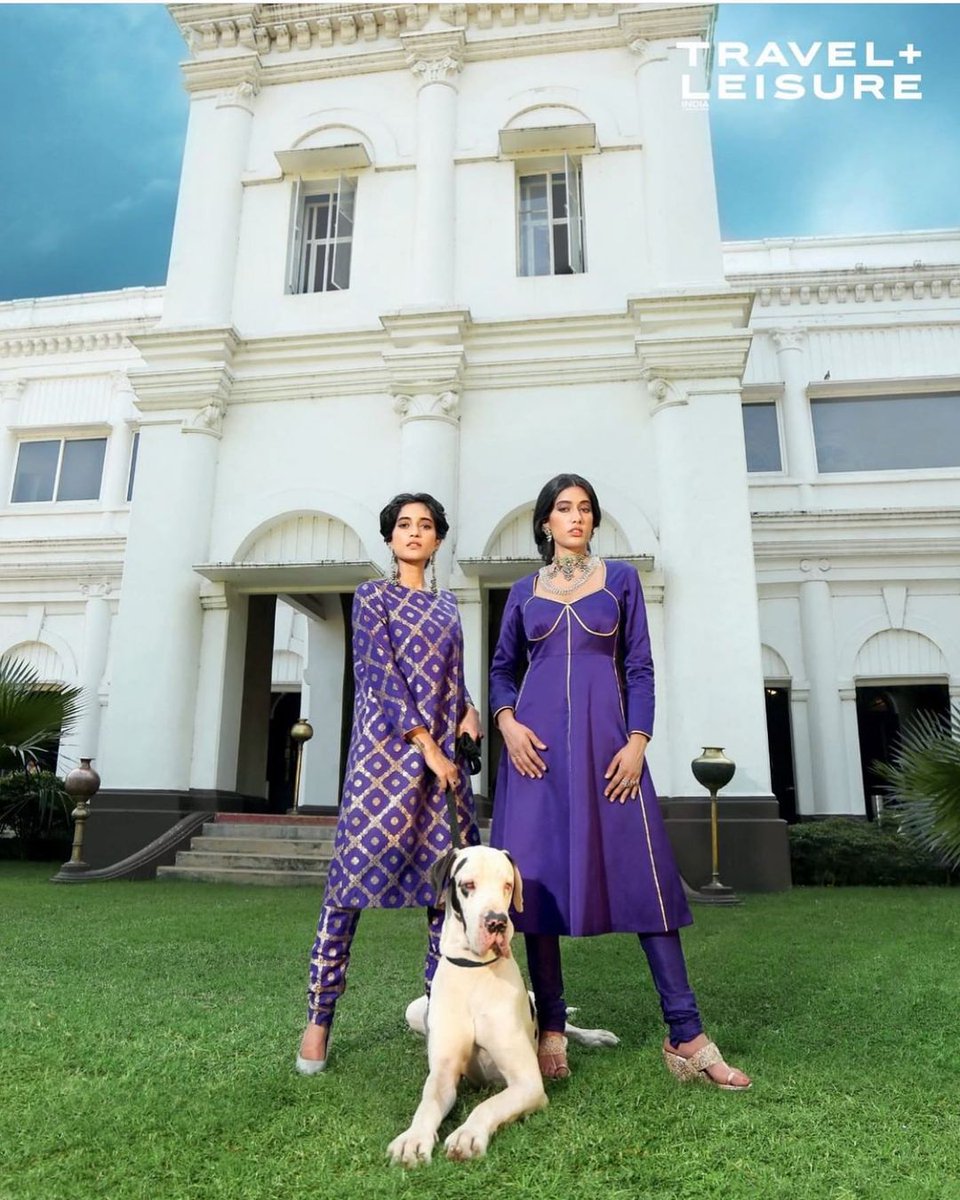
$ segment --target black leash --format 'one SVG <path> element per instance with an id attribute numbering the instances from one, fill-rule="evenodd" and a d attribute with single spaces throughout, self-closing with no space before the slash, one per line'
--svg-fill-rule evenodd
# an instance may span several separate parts
<path id="1" fill-rule="evenodd" d="M 448 821 L 450 828 L 452 849 L 457 850 L 462 848 L 462 840 L 459 827 L 455 793 L 453 789 L 448 787 L 445 793 L 447 805 Z"/>
<path id="2" fill-rule="evenodd" d="M 475 776 L 481 769 L 481 755 L 479 743 L 468 734 L 464 733 L 457 738 L 455 749 L 456 755 L 463 759 L 469 773 Z M 452 847 L 455 851 L 461 849 L 463 845 L 459 824 L 455 795 L 453 789 L 448 787 L 445 792 Z"/>

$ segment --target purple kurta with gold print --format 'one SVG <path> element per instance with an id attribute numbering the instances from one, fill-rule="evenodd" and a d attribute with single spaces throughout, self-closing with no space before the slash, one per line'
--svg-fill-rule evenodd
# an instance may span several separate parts
<path id="1" fill-rule="evenodd" d="M 620 804 L 604 798 L 606 768 L 632 731 L 652 734 L 654 710 L 653 668 L 645 609 L 638 574 L 628 563 L 605 562 L 604 588 L 568 604 L 534 595 L 535 575 L 521 580 L 511 588 L 491 669 L 491 709 L 513 707 L 517 720 L 531 728 L 548 747 L 540 752 L 549 769 L 540 780 L 521 777 L 505 754 L 501 755 L 490 843 L 513 853 L 524 880 L 524 913 L 514 916 L 516 927 L 523 932 L 580 936 L 616 932 L 652 933 L 673 930 L 692 921 L 647 765 L 643 768 L 640 798 Z"/>
<path id="2" fill-rule="evenodd" d="M 329 870 L 326 903 L 339 908 L 427 906 L 435 902 L 428 871 L 451 843 L 445 794 L 416 748 L 404 740 L 404 734 L 421 725 L 426 727 L 447 756 L 453 760 L 457 726 L 469 701 L 464 688 L 462 633 L 455 599 L 451 593 L 414 590 L 392 583 L 376 581 L 361 584 L 356 590 L 352 614 L 355 697 L 353 727 L 333 859 Z M 469 779 L 461 768 L 456 805 L 464 844 L 479 843 Z"/>

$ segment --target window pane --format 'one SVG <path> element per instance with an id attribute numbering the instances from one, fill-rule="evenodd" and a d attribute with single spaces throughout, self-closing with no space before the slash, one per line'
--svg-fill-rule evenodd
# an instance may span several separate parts
<path id="1" fill-rule="evenodd" d="M 349 287 L 351 255 L 351 243 L 347 240 L 336 242 L 334 249 L 333 262 L 331 272 L 331 289 L 336 290 L 343 290 Z"/>
<path id="2" fill-rule="evenodd" d="M 20 443 L 12 497 L 14 503 L 52 500 L 61 443 L 59 439 Z"/>
<path id="3" fill-rule="evenodd" d="M 135 478 L 140 436 L 139 430 L 134 433 L 132 446 L 126 498 L 128 504 L 132 499 Z"/>
<path id="4" fill-rule="evenodd" d="M 864 397 L 833 400 L 814 400 L 811 405 L 819 471 L 823 472 L 960 467 L 960 394 Z"/>
<path id="5" fill-rule="evenodd" d="M 352 237 L 356 191 L 356 180 L 342 179 L 340 189 L 340 207 L 339 220 L 337 228 L 337 238 Z"/>
<path id="6" fill-rule="evenodd" d="M 742 412 L 748 472 L 782 471 L 782 465 L 776 407 L 775 403 L 752 403 L 742 405 Z"/>
<path id="7" fill-rule="evenodd" d="M 554 265 L 554 274 L 566 274 L 573 273 L 570 264 L 568 246 L 568 232 L 566 223 L 558 223 L 553 225 Z"/>
<path id="8" fill-rule="evenodd" d="M 311 246 L 311 272 L 308 278 L 308 284 L 307 291 L 314 292 L 325 290 L 325 277 L 327 253 L 327 247 L 325 243 L 321 242 Z"/>
<path id="9" fill-rule="evenodd" d="M 567 186 L 564 174 L 554 172 L 551 176 L 553 211 L 553 219 L 565 218 L 567 214 Z"/>
<path id="10" fill-rule="evenodd" d="M 519 184 L 521 214 L 535 215 L 544 219 L 548 218 L 547 188 L 547 174 L 540 174 L 520 177 Z"/>
<path id="11" fill-rule="evenodd" d="M 582 182 L 580 165 L 568 158 L 566 170 L 567 194 L 569 205 L 568 232 L 570 246 L 569 257 L 571 271 L 576 273 L 585 272 L 585 260 L 583 243 L 582 200 L 581 192 Z"/>
<path id="12" fill-rule="evenodd" d="M 549 227 L 546 222 L 535 223 L 529 222 L 521 229 L 521 264 L 520 275 L 525 276 L 549 275 L 551 271 L 550 238 Z"/>
<path id="13" fill-rule="evenodd" d="M 551 273 L 550 246 L 549 242 L 547 174 L 519 177 L 519 212 L 520 276 L 544 275 Z"/>
<path id="14" fill-rule="evenodd" d="M 106 437 L 95 439 L 69 440 L 64 443 L 63 458 L 57 494 L 57 501 L 99 499 L 106 442 Z"/>

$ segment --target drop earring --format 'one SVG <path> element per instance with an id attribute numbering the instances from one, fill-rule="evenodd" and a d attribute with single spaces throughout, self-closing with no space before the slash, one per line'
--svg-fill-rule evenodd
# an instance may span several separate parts
<path id="1" fill-rule="evenodd" d="M 399 583 L 399 562 L 395 553 L 392 552 L 392 558 L 393 562 L 392 571 L 390 579 L 391 583 L 395 584 Z"/>
<path id="2" fill-rule="evenodd" d="M 548 526 L 544 526 L 542 530 L 548 545 L 552 543 L 553 537 L 551 530 Z"/>
<path id="3" fill-rule="evenodd" d="M 431 568 L 430 583 L 431 592 L 435 597 L 438 593 L 438 587 L 436 573 L 436 554 L 431 556 L 430 564 Z"/>

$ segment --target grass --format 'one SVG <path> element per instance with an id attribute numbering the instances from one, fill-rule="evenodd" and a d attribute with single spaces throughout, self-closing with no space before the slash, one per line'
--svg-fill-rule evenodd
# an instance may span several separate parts
<path id="1" fill-rule="evenodd" d="M 421 912 L 369 913 L 362 918 L 327 1075 L 304 1080 L 291 1069 L 301 1026 L 305 967 L 320 898 L 314 892 L 170 883 L 116 883 L 54 887 L 48 866 L 0 864 L 0 964 L 0 1197 L 4 1200 L 325 1200 L 489 1197 L 616 1200 L 769 1200 L 960 1200 L 960 1096 L 956 1052 L 956 1015 L 960 984 L 960 896 L 951 889 L 806 890 L 751 899 L 739 910 L 700 910 L 685 937 L 689 967 L 709 1029 L 729 1058 L 755 1076 L 754 1090 L 742 1095 L 674 1084 L 659 1062 L 660 1017 L 655 995 L 634 938 L 619 936 L 566 943 L 567 991 L 585 1024 L 613 1028 L 623 1039 L 615 1050 L 572 1049 L 573 1078 L 550 1086 L 551 1107 L 496 1136 L 485 1160 L 467 1165 L 443 1159 L 409 1174 L 386 1165 L 385 1145 L 408 1124 L 425 1076 L 424 1044 L 403 1027 L 403 1007 L 418 991 L 424 932 Z M 443 1133 L 477 1100 L 466 1087 Z"/>

